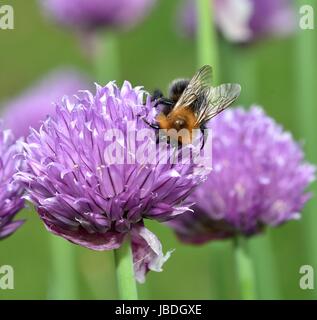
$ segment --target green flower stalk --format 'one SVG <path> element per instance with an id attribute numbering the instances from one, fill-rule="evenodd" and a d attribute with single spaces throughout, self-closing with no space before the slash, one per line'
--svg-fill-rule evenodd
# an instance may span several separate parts
<path id="1" fill-rule="evenodd" d="M 50 243 L 52 271 L 49 283 L 49 293 L 48 298 L 55 300 L 74 300 L 79 299 L 78 293 L 77 280 L 76 252 L 72 245 L 64 240 L 56 237 L 50 236 Z"/>
<path id="2" fill-rule="evenodd" d="M 120 248 L 114 251 L 116 270 L 118 289 L 119 298 L 123 300 L 134 300 L 138 299 L 137 289 L 135 279 L 133 265 L 133 260 L 131 247 L 131 243 L 130 239 L 126 239 Z"/>
<path id="3" fill-rule="evenodd" d="M 218 82 L 220 70 L 219 67 L 218 48 L 217 37 L 217 33 L 214 27 L 213 18 L 213 6 L 210 0 L 197 0 L 197 10 L 199 18 L 198 20 L 197 41 L 197 60 L 199 68 L 204 65 L 212 65 L 214 72 L 213 81 L 216 85 Z"/>
<path id="4" fill-rule="evenodd" d="M 253 263 L 248 251 L 247 240 L 241 237 L 238 237 L 235 242 L 234 245 L 236 264 L 237 271 L 241 297 L 244 300 L 252 300 L 256 299 L 256 291 L 255 282 L 256 284 L 255 277 Z"/>

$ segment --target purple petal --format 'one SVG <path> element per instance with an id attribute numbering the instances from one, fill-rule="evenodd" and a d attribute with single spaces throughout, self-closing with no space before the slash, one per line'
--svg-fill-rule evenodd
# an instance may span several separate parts
<path id="1" fill-rule="evenodd" d="M 25 221 L 23 220 L 17 220 L 19 221 L 14 221 L 10 223 L 5 225 L 4 227 L 0 227 L 0 239 L 3 239 L 7 237 L 16 231 Z"/>
<path id="2" fill-rule="evenodd" d="M 135 276 L 138 282 L 143 283 L 145 279 L 146 274 L 151 270 L 152 271 L 161 272 L 163 264 L 168 260 L 171 255 L 172 251 L 169 251 L 164 255 L 162 251 L 162 246 L 160 242 L 156 236 L 146 228 L 143 226 L 137 226 L 133 228 L 131 233 L 132 241 L 132 246 Z"/>

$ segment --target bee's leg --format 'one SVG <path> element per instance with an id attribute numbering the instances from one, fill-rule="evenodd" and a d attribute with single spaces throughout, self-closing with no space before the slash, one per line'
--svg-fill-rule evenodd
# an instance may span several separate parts
<path id="1" fill-rule="evenodd" d="M 161 128 L 157 125 L 154 125 L 154 124 L 147 123 L 151 128 L 159 130 Z"/>
<path id="2" fill-rule="evenodd" d="M 155 129 L 159 129 L 161 128 L 157 125 L 150 123 L 147 119 L 143 118 L 142 119 L 143 121 L 152 128 Z"/>
<path id="3" fill-rule="evenodd" d="M 206 134 L 204 130 L 206 129 L 206 128 L 204 124 L 202 125 L 201 125 L 200 129 L 202 136 L 203 139 L 202 142 L 201 150 L 204 148 L 206 140 L 207 140 L 207 132 Z"/>
<path id="4" fill-rule="evenodd" d="M 155 134 L 156 136 L 156 144 L 159 144 L 160 140 L 159 132 L 160 128 L 159 126 L 148 122 L 146 119 L 143 119 L 145 122 L 146 123 L 152 128 L 156 130 Z"/>
<path id="5" fill-rule="evenodd" d="M 156 137 L 156 144 L 159 144 L 160 139 L 159 138 L 159 132 L 158 130 L 160 130 L 160 127 L 157 125 L 153 124 L 149 122 L 145 119 L 143 117 L 143 121 L 147 124 L 152 128 L 156 130 L 157 130 L 155 133 Z"/>

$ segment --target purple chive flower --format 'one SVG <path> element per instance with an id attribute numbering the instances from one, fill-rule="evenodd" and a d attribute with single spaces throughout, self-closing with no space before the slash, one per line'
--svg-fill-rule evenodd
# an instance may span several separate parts
<path id="1" fill-rule="evenodd" d="M 23 93 L 19 96 L 9 101 L 2 103 L 3 107 L 2 118 L 3 116 L 4 127 L 11 129 L 16 137 L 27 136 L 29 133 L 29 128 L 32 127 L 36 129 L 40 128 L 41 122 L 49 115 L 55 112 L 52 102 L 61 100 L 64 94 L 72 94 L 82 88 L 87 88 L 87 80 L 79 73 L 75 71 L 66 69 L 67 70 L 58 70 L 51 73 Z"/>
<path id="2" fill-rule="evenodd" d="M 23 189 L 21 183 L 13 181 L 13 176 L 21 167 L 21 159 L 17 156 L 21 151 L 17 145 L 10 130 L 3 130 L 1 123 L 0 134 L 0 240 L 10 235 L 18 229 L 22 225 L 24 221 L 20 220 L 18 221 L 13 221 L 15 216 L 24 206 L 24 201 L 22 198 Z"/>
<path id="3" fill-rule="evenodd" d="M 235 43 L 244 43 L 253 41 L 261 38 L 273 36 L 284 36 L 294 32 L 296 25 L 295 5 L 293 0 L 210 0 L 214 2 L 215 22 L 219 30 L 226 39 Z M 189 0 L 183 9 L 181 14 L 182 24 L 184 29 L 187 34 L 191 35 L 195 34 L 197 17 L 196 16 L 195 1 Z"/>
<path id="4" fill-rule="evenodd" d="M 56 105 L 56 114 L 46 120 L 38 131 L 33 130 L 24 145 L 25 170 L 16 175 L 17 180 L 25 184 L 28 199 L 35 204 L 39 214 L 48 230 L 72 242 L 94 250 L 109 250 L 119 248 L 126 237 L 131 235 L 135 271 L 137 280 L 143 283 L 146 272 L 150 270 L 160 271 L 169 254 L 163 255 L 160 242 L 155 235 L 145 228 L 143 222 L 145 218 L 161 221 L 167 221 L 188 210 L 189 203 L 184 200 L 194 187 L 204 179 L 204 165 L 196 165 L 191 161 L 180 163 L 163 162 L 162 148 L 173 149 L 171 145 L 157 144 L 154 130 L 144 121 L 143 117 L 149 118 L 153 113 L 149 96 L 140 87 L 132 88 L 128 81 L 120 89 L 111 81 L 106 87 L 98 87 L 95 97 L 88 91 L 80 92 L 73 103 L 66 99 Z M 136 141 L 131 135 L 142 133 L 151 133 L 147 140 Z M 142 146 L 150 149 L 142 159 Z M 121 155 L 121 151 L 127 158 L 111 159 L 115 155 Z M 117 133 L 117 139 L 113 140 L 112 133 Z"/>
<path id="5" fill-rule="evenodd" d="M 85 30 L 92 30 L 103 27 L 126 28 L 133 26 L 143 19 L 153 6 L 156 0 L 88 0 L 43 0 L 41 3 L 48 14 L 54 17 L 56 21 L 64 25 Z"/>
<path id="6" fill-rule="evenodd" d="M 170 223 L 182 241 L 190 243 L 201 243 L 214 239 L 221 239 L 241 234 L 249 236 L 259 232 L 266 226 L 277 226 L 293 219 L 298 219 L 305 203 L 311 196 L 305 192 L 306 187 L 314 180 L 315 167 L 305 162 L 303 152 L 300 147 L 293 139 L 290 133 L 286 132 L 258 107 L 254 107 L 247 111 L 240 108 L 226 111 L 211 122 L 213 137 L 213 168 L 206 182 L 196 189 L 190 198 L 196 203 L 193 208 L 195 213 L 190 212 L 174 220 Z"/>

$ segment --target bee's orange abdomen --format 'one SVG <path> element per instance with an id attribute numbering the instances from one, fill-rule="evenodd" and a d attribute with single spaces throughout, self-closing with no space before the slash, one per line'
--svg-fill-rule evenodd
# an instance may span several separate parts
<path id="1" fill-rule="evenodd" d="M 182 143 L 191 143 L 192 139 L 192 130 L 198 128 L 197 121 L 196 117 L 193 111 L 189 107 L 183 108 L 180 107 L 175 110 L 173 110 L 167 115 L 161 113 L 157 116 L 156 120 L 158 123 L 160 128 L 165 130 L 176 129 L 166 134 L 175 140 L 179 140 Z M 185 134 L 180 136 L 175 136 L 175 130 L 178 131 L 183 129 L 188 130 L 186 136 Z M 183 123 L 181 129 L 179 127 L 179 123 Z"/>

